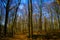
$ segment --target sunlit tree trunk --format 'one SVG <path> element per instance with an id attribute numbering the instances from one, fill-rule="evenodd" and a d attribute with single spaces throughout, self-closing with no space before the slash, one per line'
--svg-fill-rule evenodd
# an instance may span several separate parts
<path id="1" fill-rule="evenodd" d="M 29 29 L 28 27 L 29 33 L 29 37 L 31 38 L 33 34 L 33 29 L 32 18 L 32 0 L 28 0 L 28 14 L 29 12 L 28 17 L 28 25 Z"/>

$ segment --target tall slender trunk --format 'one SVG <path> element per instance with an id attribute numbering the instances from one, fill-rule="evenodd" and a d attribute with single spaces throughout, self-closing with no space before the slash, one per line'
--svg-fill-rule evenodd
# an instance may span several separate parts
<path id="1" fill-rule="evenodd" d="M 12 30 L 12 34 L 13 36 L 16 32 L 16 26 L 17 16 L 18 6 L 15 10 L 15 12 L 14 16 L 15 16 L 13 20 Z M 15 30 L 14 31 L 14 29 L 15 29 Z"/>
<path id="2" fill-rule="evenodd" d="M 50 9 L 51 13 L 51 31 L 55 30 L 54 29 L 53 20 L 53 15 L 51 10 Z"/>
<path id="3" fill-rule="evenodd" d="M 15 16 L 13 20 L 12 31 L 12 37 L 15 33 L 15 30 L 14 30 L 16 26 L 16 17 L 17 13 L 15 13 L 14 16 Z"/>
<path id="4" fill-rule="evenodd" d="M 45 32 L 47 31 L 47 25 L 46 27 L 47 22 L 46 24 L 47 20 L 46 22 L 46 17 L 44 17 L 44 22 Z"/>
<path id="5" fill-rule="evenodd" d="M 59 31 L 60 29 L 60 5 L 57 11 L 58 12 L 57 15 L 59 26 Z"/>
<path id="6" fill-rule="evenodd" d="M 18 6 L 14 7 L 15 12 L 13 13 L 15 13 L 14 16 L 12 28 L 12 35 L 13 37 L 16 32 L 16 25 L 17 17 L 17 13 L 19 6 L 21 2 L 21 0 L 19 0 L 17 5 Z"/>
<path id="7" fill-rule="evenodd" d="M 58 20 L 59 26 L 58 24 L 59 27 L 59 31 L 60 29 L 60 16 L 59 18 L 60 14 L 60 10 L 59 12 L 60 8 L 60 1 L 59 0 L 55 0 L 55 1 L 58 5 L 58 8 L 55 4 L 55 8 L 58 9 L 56 11 Z"/>
<path id="8" fill-rule="evenodd" d="M 33 29 L 32 18 L 32 0 L 29 0 L 28 3 L 28 13 L 29 11 L 28 18 L 28 26 L 29 28 L 28 27 L 29 33 L 29 37 L 31 38 L 33 34 Z"/>
<path id="9" fill-rule="evenodd" d="M 0 14 L 1 12 L 0 17 L 0 37 L 1 35 L 1 26 L 2 28 L 1 21 L 1 17 L 2 19 L 1 13 L 2 15 L 2 9 L 0 9 Z"/>
<path id="10" fill-rule="evenodd" d="M 10 5 L 9 4 L 10 0 L 8 0 L 7 3 L 6 8 L 6 12 L 5 21 L 4 32 L 5 37 L 7 33 L 7 26 L 8 20 L 9 8 Z"/>
<path id="11" fill-rule="evenodd" d="M 40 9 L 40 13 L 39 22 L 39 28 L 41 33 L 42 29 L 42 0 L 40 0 L 40 7 L 39 5 Z"/>
<path id="12" fill-rule="evenodd" d="M 60 16 L 59 12 L 59 8 L 58 11 L 57 15 L 59 26 L 59 31 L 60 29 L 60 19 L 59 14 Z"/>

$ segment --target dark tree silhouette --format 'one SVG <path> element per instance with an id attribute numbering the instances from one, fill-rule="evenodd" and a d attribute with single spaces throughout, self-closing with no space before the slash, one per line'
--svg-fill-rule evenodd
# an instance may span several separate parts
<path id="1" fill-rule="evenodd" d="M 7 0 L 6 8 L 6 12 L 5 21 L 4 32 L 5 37 L 7 33 L 7 27 L 8 19 L 9 9 L 10 5 L 9 4 L 10 0 Z"/>
<path id="2" fill-rule="evenodd" d="M 17 5 L 12 7 L 13 8 L 10 8 L 10 4 L 9 6 L 11 0 L 7 0 L 6 9 L 5 21 L 4 32 L 5 37 L 7 33 L 7 28 L 8 18 L 9 12 L 11 9 L 15 9 L 16 14 L 15 12 L 14 24 L 16 20 L 15 21 L 16 18 L 18 7 L 20 4 L 20 0 L 19 0 Z"/>

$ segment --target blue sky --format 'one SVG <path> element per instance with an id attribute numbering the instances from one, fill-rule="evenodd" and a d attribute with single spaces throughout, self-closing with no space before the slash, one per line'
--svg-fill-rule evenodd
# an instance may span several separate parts
<path id="1" fill-rule="evenodd" d="M 46 3 L 50 3 L 54 1 L 55 0 L 41 0 Z M 21 3 L 27 4 L 28 2 L 28 0 L 21 0 Z M 32 0 L 33 3 L 37 3 L 38 2 L 39 4 L 39 0 Z M 21 5 L 20 7 L 22 10 L 23 6 L 23 5 Z"/>
<path id="2" fill-rule="evenodd" d="M 55 1 L 53 0 L 41 0 L 44 2 L 48 2 L 49 3 Z M 21 0 L 22 3 L 27 3 L 28 0 Z M 33 2 L 38 1 L 40 0 L 32 0 Z"/>
<path id="3" fill-rule="evenodd" d="M 21 3 L 20 5 L 19 8 L 22 9 L 24 8 L 24 5 L 22 3 L 27 4 L 28 4 L 28 0 L 21 0 Z M 48 4 L 54 1 L 55 0 L 42 0 L 44 4 L 45 3 L 49 3 Z M 40 3 L 40 0 L 32 0 L 32 3 Z M 19 14 L 21 14 L 20 12 Z"/>

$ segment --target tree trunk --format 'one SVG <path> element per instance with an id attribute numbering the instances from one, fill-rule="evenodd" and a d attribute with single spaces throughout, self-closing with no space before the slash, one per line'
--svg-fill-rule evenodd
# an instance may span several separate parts
<path id="1" fill-rule="evenodd" d="M 29 37 L 31 38 L 33 34 L 33 29 L 32 18 L 32 0 L 29 0 L 28 3 L 28 13 L 29 11 L 28 18 L 28 26 L 29 28 L 28 27 L 29 33 Z"/>
<path id="2" fill-rule="evenodd" d="M 16 25 L 17 17 L 17 13 L 19 6 L 21 2 L 21 0 L 19 0 L 18 4 L 16 5 L 18 6 L 13 9 L 15 10 L 14 14 L 15 12 L 14 16 L 12 28 L 12 35 L 13 37 L 16 32 Z"/>
<path id="3" fill-rule="evenodd" d="M 57 15 L 59 26 L 59 31 L 60 29 L 60 5 L 57 11 L 58 12 Z"/>
<path id="4" fill-rule="evenodd" d="M 47 25 L 46 27 L 47 22 L 46 24 L 47 20 L 46 22 L 46 17 L 44 17 L 44 22 L 45 32 L 47 31 Z"/>
<path id="5" fill-rule="evenodd" d="M 50 10 L 51 12 L 51 31 L 55 30 L 54 29 L 53 21 L 53 17 L 52 10 Z"/>
<path id="6" fill-rule="evenodd" d="M 5 37 L 7 33 L 7 26 L 8 20 L 9 8 L 10 5 L 9 4 L 10 0 L 8 0 L 7 3 L 6 8 L 6 12 L 5 21 L 4 32 Z"/>
<path id="7" fill-rule="evenodd" d="M 40 0 L 40 7 L 39 5 L 40 9 L 40 13 L 39 22 L 39 28 L 41 33 L 42 29 L 42 0 Z"/>

